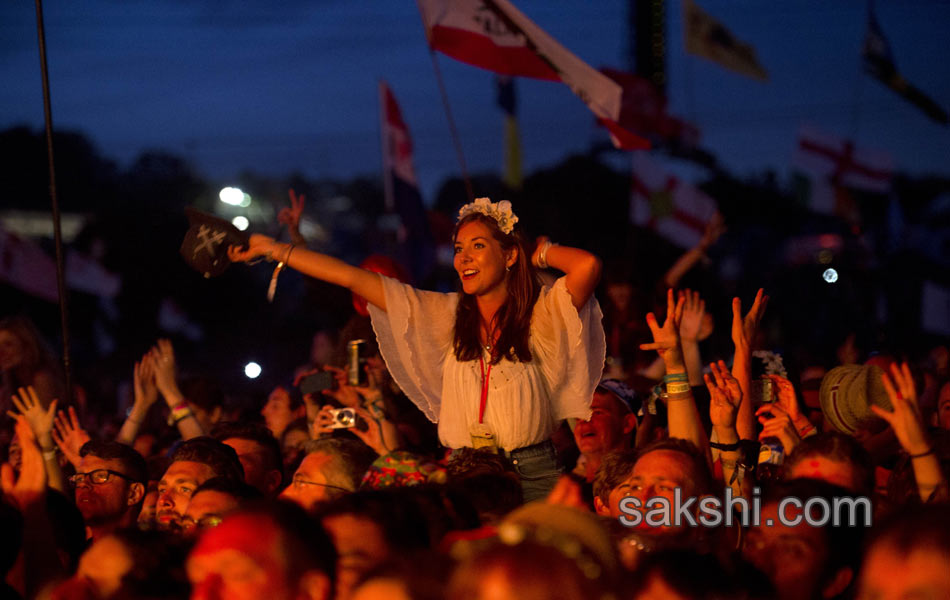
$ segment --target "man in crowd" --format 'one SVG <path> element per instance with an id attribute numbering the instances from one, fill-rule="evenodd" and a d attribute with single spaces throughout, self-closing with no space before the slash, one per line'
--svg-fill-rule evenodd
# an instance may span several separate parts
<path id="1" fill-rule="evenodd" d="M 574 438 L 580 453 L 574 473 L 589 482 L 593 481 L 604 457 L 611 452 L 632 448 L 637 426 L 636 412 L 639 408 L 639 402 L 633 389 L 621 381 L 614 379 L 604 379 L 595 390 L 591 405 L 591 417 L 587 420 L 577 422 L 574 429 Z"/>
<path id="2" fill-rule="evenodd" d="M 192 600 L 259 600 L 329 600 L 333 595 L 336 564 L 336 555 L 333 544 L 321 527 L 298 507 L 286 504 L 276 504 L 265 508 L 242 510 L 230 515 L 218 526 L 204 531 L 187 560 L 186 568 L 192 591 Z"/>
<path id="3" fill-rule="evenodd" d="M 374 451 L 359 441 L 341 438 L 324 438 L 307 442 L 304 447 L 305 456 L 294 475 L 291 483 L 280 496 L 291 501 L 310 511 L 317 505 L 354 491 L 358 488 L 364 474 L 377 457 Z"/>
<path id="4" fill-rule="evenodd" d="M 247 484 L 222 477 L 214 477 L 201 484 L 192 495 L 181 521 L 181 529 L 187 535 L 193 535 L 198 533 L 203 529 L 218 525 L 227 514 L 234 512 L 250 502 L 264 497 L 259 490 Z"/>
<path id="5" fill-rule="evenodd" d="M 77 471 L 71 478 L 75 488 L 74 496 L 76 504 L 85 521 L 89 538 L 97 540 L 118 528 L 131 526 L 135 524 L 145 493 L 145 486 L 148 479 L 146 462 L 133 448 L 117 442 L 88 441 L 82 446 L 79 453 L 81 458 Z"/>
<path id="6" fill-rule="evenodd" d="M 282 459 L 280 444 L 267 427 L 254 423 L 229 422 L 220 424 L 212 431 L 212 437 L 233 448 L 237 454 L 244 470 L 246 483 L 254 487 L 267 497 L 275 497 L 280 488 L 283 480 Z"/>
<path id="7" fill-rule="evenodd" d="M 159 482 L 156 515 L 156 521 L 159 528 L 166 529 L 177 529 L 195 490 L 204 482 L 214 477 L 222 477 L 239 482 L 244 482 L 244 473 L 239 459 L 233 448 L 209 437 L 197 437 L 184 442 L 172 453 L 171 462 Z"/>

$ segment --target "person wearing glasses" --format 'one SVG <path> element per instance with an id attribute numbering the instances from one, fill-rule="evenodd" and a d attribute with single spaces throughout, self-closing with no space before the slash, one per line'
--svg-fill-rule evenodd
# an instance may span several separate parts
<path id="1" fill-rule="evenodd" d="M 377 457 L 374 451 L 359 441 L 342 438 L 323 438 L 307 442 L 304 446 L 305 455 L 294 475 L 290 484 L 281 494 L 281 498 L 288 500 L 311 512 L 318 505 L 355 491 L 359 486 L 363 476 Z"/>
<path id="2" fill-rule="evenodd" d="M 147 466 L 143 457 L 131 447 L 117 442 L 88 441 L 80 449 L 81 459 L 76 473 L 69 478 L 74 488 L 74 499 L 86 523 L 88 537 L 94 541 L 120 528 L 134 526 L 142 505 L 147 479 Z"/>

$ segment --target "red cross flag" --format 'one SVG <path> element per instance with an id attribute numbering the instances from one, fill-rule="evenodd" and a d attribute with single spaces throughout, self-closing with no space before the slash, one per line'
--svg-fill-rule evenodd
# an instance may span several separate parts
<path id="1" fill-rule="evenodd" d="M 815 176 L 830 183 L 836 187 L 849 187 L 877 193 L 885 193 L 889 191 L 893 174 L 893 164 L 891 158 L 887 153 L 865 149 L 859 149 L 849 140 L 839 139 L 827 134 L 805 127 L 799 134 L 799 141 L 795 161 L 797 166 Z"/>
<path id="2" fill-rule="evenodd" d="M 680 247 L 693 247 L 700 241 L 707 225 L 717 212 L 717 202 L 697 188 L 667 172 L 644 152 L 633 152 L 633 163 L 630 217 L 634 224 L 651 229 Z"/>

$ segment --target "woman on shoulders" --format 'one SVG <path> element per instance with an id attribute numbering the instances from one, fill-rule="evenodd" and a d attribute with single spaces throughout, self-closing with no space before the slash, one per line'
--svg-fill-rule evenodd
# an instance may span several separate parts
<path id="1" fill-rule="evenodd" d="M 521 476 L 526 501 L 543 496 L 555 483 L 559 474 L 551 436 L 564 418 L 588 418 L 591 396 L 604 368 L 605 344 L 599 305 L 592 295 L 601 272 L 601 260 L 584 250 L 559 246 L 541 237 L 532 252 L 516 227 L 518 220 L 507 201 L 494 203 L 484 197 L 462 207 L 453 237 L 455 249 L 454 267 L 459 277 L 462 292 L 449 294 L 423 291 L 326 256 L 254 234 L 246 251 L 231 248 L 230 259 L 240 261 L 264 255 L 273 257 L 308 275 L 344 286 L 367 299 L 382 354 L 396 382 L 430 420 L 439 424 L 440 440 L 449 448 L 490 446 L 510 458 Z M 560 270 L 565 274 L 550 287 L 541 285 L 537 269 Z"/>

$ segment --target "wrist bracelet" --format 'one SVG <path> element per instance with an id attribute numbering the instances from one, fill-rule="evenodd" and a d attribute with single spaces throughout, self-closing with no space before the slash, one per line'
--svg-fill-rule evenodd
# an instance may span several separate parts
<path id="1" fill-rule="evenodd" d="M 54 449 L 46 451 L 42 451 L 42 457 L 46 460 L 52 460 L 56 459 L 57 454 L 55 449 Z"/>
<path id="2" fill-rule="evenodd" d="M 553 246 L 557 246 L 558 244 L 548 241 L 546 241 L 542 246 L 538 257 L 537 266 L 541 269 L 548 269 L 548 264 L 546 260 L 546 254 L 549 249 Z"/>
<path id="3" fill-rule="evenodd" d="M 710 447 L 717 449 L 721 451 L 737 451 L 740 447 L 740 442 L 737 442 L 729 444 L 714 442 L 709 443 Z"/>
<path id="4" fill-rule="evenodd" d="M 684 372 L 682 373 L 677 373 L 664 375 L 663 379 L 664 383 L 677 382 L 688 382 L 688 374 Z"/>
<path id="5" fill-rule="evenodd" d="M 934 449 L 932 447 L 925 452 L 924 452 L 917 454 L 909 454 L 909 457 L 912 459 L 920 458 L 935 454 L 934 453 Z"/>
<path id="6" fill-rule="evenodd" d="M 691 387 L 688 382 L 682 381 L 672 382 L 666 383 L 666 390 L 668 395 L 681 394 L 687 393 L 691 391 Z"/>

